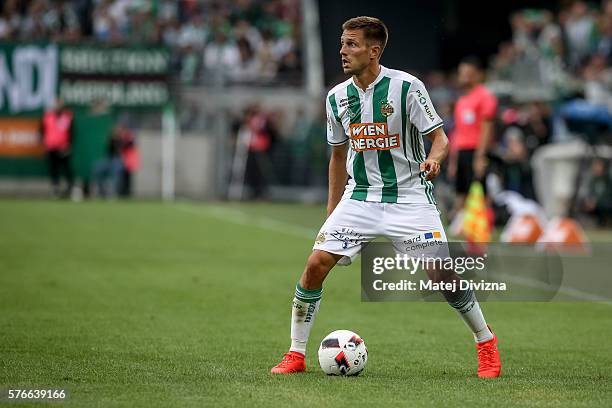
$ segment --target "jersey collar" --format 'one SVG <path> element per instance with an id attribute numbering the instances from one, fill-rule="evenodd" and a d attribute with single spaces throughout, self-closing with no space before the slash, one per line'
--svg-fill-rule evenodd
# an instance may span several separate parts
<path id="1" fill-rule="evenodd" d="M 374 88 L 376 84 L 382 80 L 384 78 L 387 71 L 387 70 L 388 69 L 381 65 L 379 65 L 380 67 L 380 71 L 378 75 L 374 81 L 366 88 L 366 92 L 367 91 Z M 353 77 L 351 75 L 351 81 L 353 85 L 357 88 L 359 92 L 364 92 L 355 82 Z"/>

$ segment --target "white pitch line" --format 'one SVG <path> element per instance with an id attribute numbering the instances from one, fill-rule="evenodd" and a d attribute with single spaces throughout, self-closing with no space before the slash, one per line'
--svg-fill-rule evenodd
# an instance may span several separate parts
<path id="1" fill-rule="evenodd" d="M 190 206 L 178 204 L 173 208 L 195 215 L 202 217 L 210 217 L 224 221 L 231 222 L 238 225 L 255 227 L 272 232 L 281 233 L 298 238 L 312 240 L 316 235 L 316 231 L 264 216 L 251 216 L 243 211 L 216 206 L 204 205 L 194 208 Z M 574 288 L 561 286 L 557 292 L 584 301 L 601 302 L 606 305 L 612 306 L 612 302 L 607 298 L 578 290 Z M 504 274 L 496 274 L 496 277 L 500 277 L 508 281 L 535 289 L 541 289 L 548 290 L 550 287 L 541 282 L 528 278 Z"/>
<path id="2" fill-rule="evenodd" d="M 603 302 L 611 307 L 610 299 L 605 297 L 586 292 L 561 284 L 561 285 L 555 294 L 560 294 L 584 301 L 599 302 Z M 523 276 L 516 276 L 505 273 L 496 273 L 492 276 L 499 278 L 508 282 L 511 282 L 534 289 L 546 290 L 550 290 L 550 286 L 542 282 Z"/>
<path id="3" fill-rule="evenodd" d="M 263 216 L 252 216 L 240 210 L 224 208 L 216 206 L 205 205 L 195 208 L 179 204 L 174 206 L 175 208 L 185 212 L 199 216 L 210 217 L 224 221 L 231 222 L 238 225 L 245 226 L 257 227 L 264 230 L 280 233 L 303 239 L 314 240 L 317 232 L 308 228 L 295 225 L 286 222 Z"/>

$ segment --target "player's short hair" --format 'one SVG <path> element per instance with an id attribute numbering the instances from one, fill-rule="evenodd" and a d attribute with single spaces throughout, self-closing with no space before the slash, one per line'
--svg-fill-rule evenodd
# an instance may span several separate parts
<path id="1" fill-rule="evenodd" d="M 471 55 L 465 57 L 461 59 L 460 64 L 464 64 L 473 66 L 476 70 L 481 71 L 483 71 L 483 67 L 482 62 L 477 56 Z"/>
<path id="2" fill-rule="evenodd" d="M 373 42 L 378 43 L 381 47 L 381 54 L 385 47 L 388 39 L 388 30 L 384 23 L 379 18 L 364 16 L 358 16 L 350 19 L 343 23 L 342 28 L 344 30 L 357 30 L 359 29 L 363 30 L 365 40 L 370 43 Z"/>

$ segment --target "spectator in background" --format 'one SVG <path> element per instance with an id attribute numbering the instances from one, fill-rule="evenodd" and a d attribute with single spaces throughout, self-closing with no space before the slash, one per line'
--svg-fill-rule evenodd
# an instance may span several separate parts
<path id="1" fill-rule="evenodd" d="M 259 69 L 258 77 L 264 82 L 269 82 L 276 76 L 278 67 L 278 62 L 275 57 L 274 48 L 274 40 L 272 32 L 266 29 L 262 33 L 262 40 L 259 48 L 256 54 L 257 62 Z"/>
<path id="2" fill-rule="evenodd" d="M 134 0 L 102 0 L 103 4 L 105 2 L 109 3 L 109 13 L 111 17 L 117 25 L 118 30 L 122 33 L 123 37 L 128 33 L 130 21 L 129 20 L 129 12 L 130 8 L 134 2 Z"/>
<path id="3" fill-rule="evenodd" d="M 0 40 L 9 40 L 14 38 L 18 36 L 21 24 L 22 19 L 17 6 L 18 5 L 17 0 L 7 0 L 4 4 L 0 18 Z"/>
<path id="4" fill-rule="evenodd" d="M 162 44 L 172 50 L 180 50 L 179 39 L 181 31 L 181 25 L 177 17 L 172 17 L 162 22 L 163 28 L 160 35 Z M 180 72 L 181 66 L 181 51 L 177 52 L 170 53 L 172 72 Z"/>
<path id="5" fill-rule="evenodd" d="M 463 94 L 457 101 L 454 113 L 455 127 L 450 139 L 451 145 L 451 155 L 448 168 L 449 178 L 455 180 L 456 198 L 452 216 L 456 215 L 459 210 L 463 207 L 466 195 L 473 180 L 483 180 L 488 162 L 487 154 L 493 143 L 494 120 L 497 107 L 497 100 L 481 83 L 483 79 L 483 73 L 478 59 L 474 57 L 468 57 L 459 64 L 457 82 Z"/>
<path id="6" fill-rule="evenodd" d="M 134 135 L 128 128 L 122 128 L 121 134 L 122 138 L 122 144 L 121 157 L 123 165 L 122 179 L 119 191 L 119 196 L 124 197 L 129 197 L 132 193 L 132 180 L 134 173 L 138 170 L 140 163 L 139 151 L 138 151 Z"/>
<path id="7" fill-rule="evenodd" d="M 547 103 L 540 101 L 533 101 L 528 104 L 526 108 L 524 123 L 525 133 L 525 143 L 530 156 L 540 146 L 550 143 L 552 136 L 552 125 L 551 110 Z"/>
<path id="8" fill-rule="evenodd" d="M 112 198 L 129 195 L 131 186 L 131 174 L 138 168 L 138 156 L 133 135 L 124 125 L 118 124 L 112 131 L 108 144 L 106 157 L 100 160 L 95 164 L 93 177 L 98 189 L 98 195 L 103 198 Z M 110 191 L 106 186 L 110 181 Z"/>
<path id="9" fill-rule="evenodd" d="M 192 83 L 196 78 L 201 65 L 200 59 L 209 35 L 209 31 L 207 26 L 201 13 L 196 13 L 191 16 L 189 22 L 183 25 L 180 29 L 176 42 L 179 48 L 182 62 L 180 75 L 181 79 L 184 83 Z"/>
<path id="10" fill-rule="evenodd" d="M 112 18 L 110 14 L 110 5 L 108 1 L 102 1 L 95 10 L 93 14 L 93 30 L 94 38 L 98 41 L 103 42 L 107 42 L 111 40 L 112 35 L 114 30 L 116 33 L 116 23 Z"/>
<path id="11" fill-rule="evenodd" d="M 213 41 L 206 46 L 204 53 L 204 57 L 205 79 L 208 83 L 212 83 L 216 84 L 223 83 L 229 78 L 233 69 L 240 64 L 241 58 L 240 52 L 238 48 L 228 37 L 224 32 L 218 30 L 213 35 Z"/>
<path id="12" fill-rule="evenodd" d="M 607 65 L 606 56 L 599 54 L 595 54 L 589 58 L 582 72 L 584 81 L 585 100 L 591 104 L 597 106 L 605 106 L 610 111 L 612 111 L 612 70 Z"/>
<path id="13" fill-rule="evenodd" d="M 246 20 L 238 20 L 234 26 L 234 35 L 237 41 L 243 40 L 247 41 L 251 49 L 257 49 L 262 41 L 260 32 Z"/>
<path id="14" fill-rule="evenodd" d="M 64 0 L 56 0 L 47 5 L 48 8 L 44 16 L 44 19 L 46 27 L 52 40 L 57 41 L 75 41 L 80 40 L 81 32 L 79 19 L 71 2 Z"/>
<path id="15" fill-rule="evenodd" d="M 239 38 L 236 44 L 239 54 L 239 61 L 230 69 L 229 74 L 232 82 L 239 83 L 245 83 L 253 81 L 257 77 L 258 69 L 256 60 L 254 58 L 254 54 L 250 43 L 244 38 Z"/>
<path id="16" fill-rule="evenodd" d="M 602 158 L 597 158 L 592 161 L 590 178 L 585 196 L 582 201 L 582 210 L 596 219 L 599 226 L 605 226 L 612 218 L 612 181 L 607 163 Z"/>
<path id="17" fill-rule="evenodd" d="M 29 5 L 27 14 L 23 20 L 20 28 L 21 30 L 20 36 L 24 39 L 33 40 L 45 40 L 48 36 L 47 26 L 45 25 L 44 16 L 46 5 L 44 0 L 35 0 Z"/>
<path id="18" fill-rule="evenodd" d="M 612 0 L 605 0 L 602 5 L 602 15 L 599 21 L 599 29 L 600 37 L 597 46 L 597 53 L 598 53 L 605 57 L 607 65 L 612 65 Z"/>
<path id="19" fill-rule="evenodd" d="M 568 57 L 571 68 L 579 65 L 583 58 L 589 55 L 595 49 L 597 42 L 597 27 L 595 18 L 584 1 L 578 0 L 572 3 L 564 16 L 563 27 L 566 36 L 568 48 Z"/>
<path id="20" fill-rule="evenodd" d="M 273 146 L 278 137 L 278 133 L 270 119 L 269 115 L 264 112 L 257 106 L 251 106 L 246 112 L 243 124 L 250 131 L 250 139 L 248 143 L 248 155 L 246 165 L 245 181 L 251 188 L 252 199 L 262 199 L 266 193 L 269 182 L 272 175 L 271 167 L 271 154 Z"/>
<path id="21" fill-rule="evenodd" d="M 129 23 L 126 37 L 131 43 L 142 44 L 157 44 L 160 40 L 159 27 L 155 18 L 150 11 L 150 5 L 145 4 L 133 5 L 129 10 Z"/>
<path id="22" fill-rule="evenodd" d="M 560 112 L 570 130 L 581 135 L 590 143 L 597 143 L 604 134 L 612 128 L 612 92 L 610 88 L 612 84 L 612 71 L 607 67 L 604 56 L 599 55 L 592 55 L 585 63 L 581 71 L 583 82 L 585 99 L 577 98 L 561 105 Z"/>
<path id="23" fill-rule="evenodd" d="M 93 39 L 106 45 L 163 44 L 170 49 L 172 70 L 184 84 L 193 84 L 202 79 L 209 83 L 223 82 L 277 84 L 299 84 L 302 80 L 302 62 L 299 0 L 243 0 L 239 1 L 161 0 L 6 0 L 0 3 L 0 40 L 17 41 L 43 41 L 74 42 Z M 235 64 L 241 65 L 240 69 L 225 69 Z M 247 47 L 242 40 L 249 42 Z"/>
<path id="24" fill-rule="evenodd" d="M 521 129 L 517 127 L 509 127 L 503 135 L 503 146 L 501 150 L 502 170 L 503 181 L 505 190 L 517 192 L 526 198 L 534 199 L 535 194 L 533 193 L 531 168 L 528 151 L 525 141 L 524 135 Z"/>
<path id="25" fill-rule="evenodd" d="M 517 55 L 518 51 L 512 42 L 501 42 L 498 47 L 498 51 L 492 59 L 490 66 L 490 78 L 499 81 L 511 81 L 513 78 L 513 72 L 514 64 L 517 59 Z"/>
<path id="26" fill-rule="evenodd" d="M 59 97 L 54 103 L 53 108 L 45 112 L 42 119 L 42 126 L 41 133 L 45 149 L 48 162 L 53 194 L 56 197 L 68 198 L 71 192 L 74 182 L 74 177 L 70 162 L 72 138 L 73 134 L 73 113 L 65 107 L 62 100 Z M 65 177 L 67 182 L 66 188 L 62 191 L 60 187 L 60 177 L 62 173 Z"/>

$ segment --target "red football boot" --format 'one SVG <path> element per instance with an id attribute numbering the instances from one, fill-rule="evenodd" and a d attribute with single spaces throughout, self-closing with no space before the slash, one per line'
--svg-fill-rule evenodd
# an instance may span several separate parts
<path id="1" fill-rule="evenodd" d="M 302 372 L 306 370 L 305 356 L 298 352 L 290 351 L 285 354 L 282 361 L 277 365 L 271 369 L 271 373 L 278 374 L 286 374 Z"/>
<path id="2" fill-rule="evenodd" d="M 500 376 L 501 370 L 501 364 L 499 352 L 497 346 L 497 336 L 491 331 L 493 334 L 493 339 L 480 343 L 476 343 L 478 358 L 478 369 L 477 373 L 479 378 L 495 378 Z"/>

